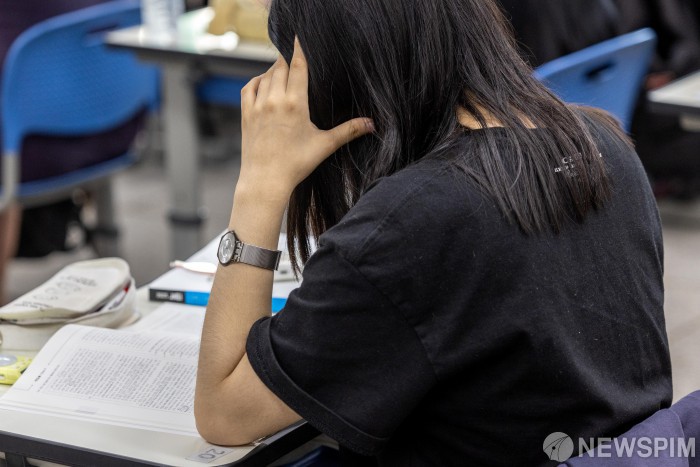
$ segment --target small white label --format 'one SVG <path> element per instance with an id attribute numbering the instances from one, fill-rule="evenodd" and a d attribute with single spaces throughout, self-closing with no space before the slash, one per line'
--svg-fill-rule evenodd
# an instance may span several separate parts
<path id="1" fill-rule="evenodd" d="M 199 452 L 186 458 L 189 460 L 204 463 L 209 463 L 222 457 L 232 452 L 235 449 L 211 445 L 205 445 L 205 447 Z"/>

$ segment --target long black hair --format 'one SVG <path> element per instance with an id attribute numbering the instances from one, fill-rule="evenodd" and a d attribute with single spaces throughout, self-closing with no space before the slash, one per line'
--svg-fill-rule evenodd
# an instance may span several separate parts
<path id="1" fill-rule="evenodd" d="M 464 157 L 455 159 L 455 165 L 495 200 L 505 216 L 529 234 L 549 229 L 558 231 L 568 219 L 581 220 L 592 210 L 600 207 L 611 191 L 604 164 L 585 120 L 596 117 L 610 133 L 626 138 L 613 121 L 565 105 L 532 76 L 532 69 L 520 58 L 508 23 L 494 0 L 271 0 L 269 23 L 270 38 L 288 62 L 292 59 L 294 36 L 298 36 L 309 65 L 309 99 L 311 118 L 320 129 L 329 129 L 354 117 L 372 117 L 376 128 L 375 134 L 358 139 L 331 156 L 292 192 L 287 215 L 288 246 L 295 266 L 309 258 L 308 235 L 316 238 L 338 222 L 372 183 L 423 158 L 438 155 L 455 144 L 463 130 L 455 111 L 461 106 L 483 126 L 487 127 L 487 116 L 501 123 L 510 147 L 504 149 L 492 131 L 476 130 L 476 149 Z M 555 173 L 565 157 L 568 171 Z M 547 131 L 531 131 L 531 125 Z"/>

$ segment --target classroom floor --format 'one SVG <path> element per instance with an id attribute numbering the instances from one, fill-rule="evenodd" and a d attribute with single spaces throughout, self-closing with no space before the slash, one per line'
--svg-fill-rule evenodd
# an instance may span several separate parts
<path id="1" fill-rule="evenodd" d="M 666 314 L 674 374 L 674 400 L 700 388 L 700 201 L 683 203 L 666 201 L 659 203 L 664 227 L 665 259 Z M 150 158 L 117 177 L 115 190 L 118 216 L 122 230 L 122 249 L 124 258 L 129 262 L 138 285 L 144 285 L 166 270 L 169 262 L 168 227 L 164 215 L 167 204 L 167 188 L 164 171 L 158 158 Z M 208 221 L 204 227 L 203 240 L 213 238 L 227 226 L 232 196 L 238 169 L 237 158 L 210 158 L 205 161 L 202 174 L 203 200 L 209 211 Z M 70 253 L 56 253 L 39 260 L 16 260 L 9 266 L 9 297 L 16 297 L 46 280 L 67 263 L 92 257 L 89 248 Z"/>

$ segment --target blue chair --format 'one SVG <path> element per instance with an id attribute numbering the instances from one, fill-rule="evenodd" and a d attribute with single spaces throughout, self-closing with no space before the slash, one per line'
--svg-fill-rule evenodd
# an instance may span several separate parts
<path id="1" fill-rule="evenodd" d="M 629 132 L 633 112 L 644 79 L 655 51 L 656 35 L 653 30 L 646 28 L 608 40 L 544 64 L 535 70 L 535 75 L 553 90 L 557 95 L 567 102 L 583 104 L 601 108 L 609 112 L 617 118 L 625 129 Z"/>
<path id="2" fill-rule="evenodd" d="M 14 198 L 28 205 L 40 203 L 70 192 L 74 188 L 97 182 L 102 201 L 98 200 L 98 214 L 103 223 L 111 223 L 111 194 L 108 177 L 133 163 L 133 155 L 129 153 L 113 159 L 47 179 L 21 183 L 20 162 L 23 139 L 32 134 L 56 136 L 82 136 L 107 131 L 124 123 L 154 102 L 156 76 L 154 69 L 139 64 L 130 54 L 108 50 L 102 40 L 103 34 L 110 30 L 140 24 L 140 4 L 138 0 L 120 0 L 90 7 L 55 17 L 35 25 L 19 36 L 12 45 L 6 58 L 0 96 L 2 137 L 2 176 L 0 206 L 1 212 Z"/>
<path id="3" fill-rule="evenodd" d="M 678 401 L 669 408 L 660 410 L 619 437 L 588 452 L 564 462 L 558 467 L 700 467 L 700 456 L 696 455 L 696 441 L 700 436 L 700 391 L 696 391 Z"/>

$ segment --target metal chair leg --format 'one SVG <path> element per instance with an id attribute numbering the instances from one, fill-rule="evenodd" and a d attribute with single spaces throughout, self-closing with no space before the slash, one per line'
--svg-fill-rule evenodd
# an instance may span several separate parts
<path id="1" fill-rule="evenodd" d="M 91 233 L 91 243 L 98 256 L 103 257 L 120 256 L 121 252 L 119 241 L 119 230 L 115 221 L 115 212 L 113 198 L 113 186 L 112 179 L 107 179 L 97 185 L 93 191 L 97 212 L 97 224 L 95 228 Z"/>

